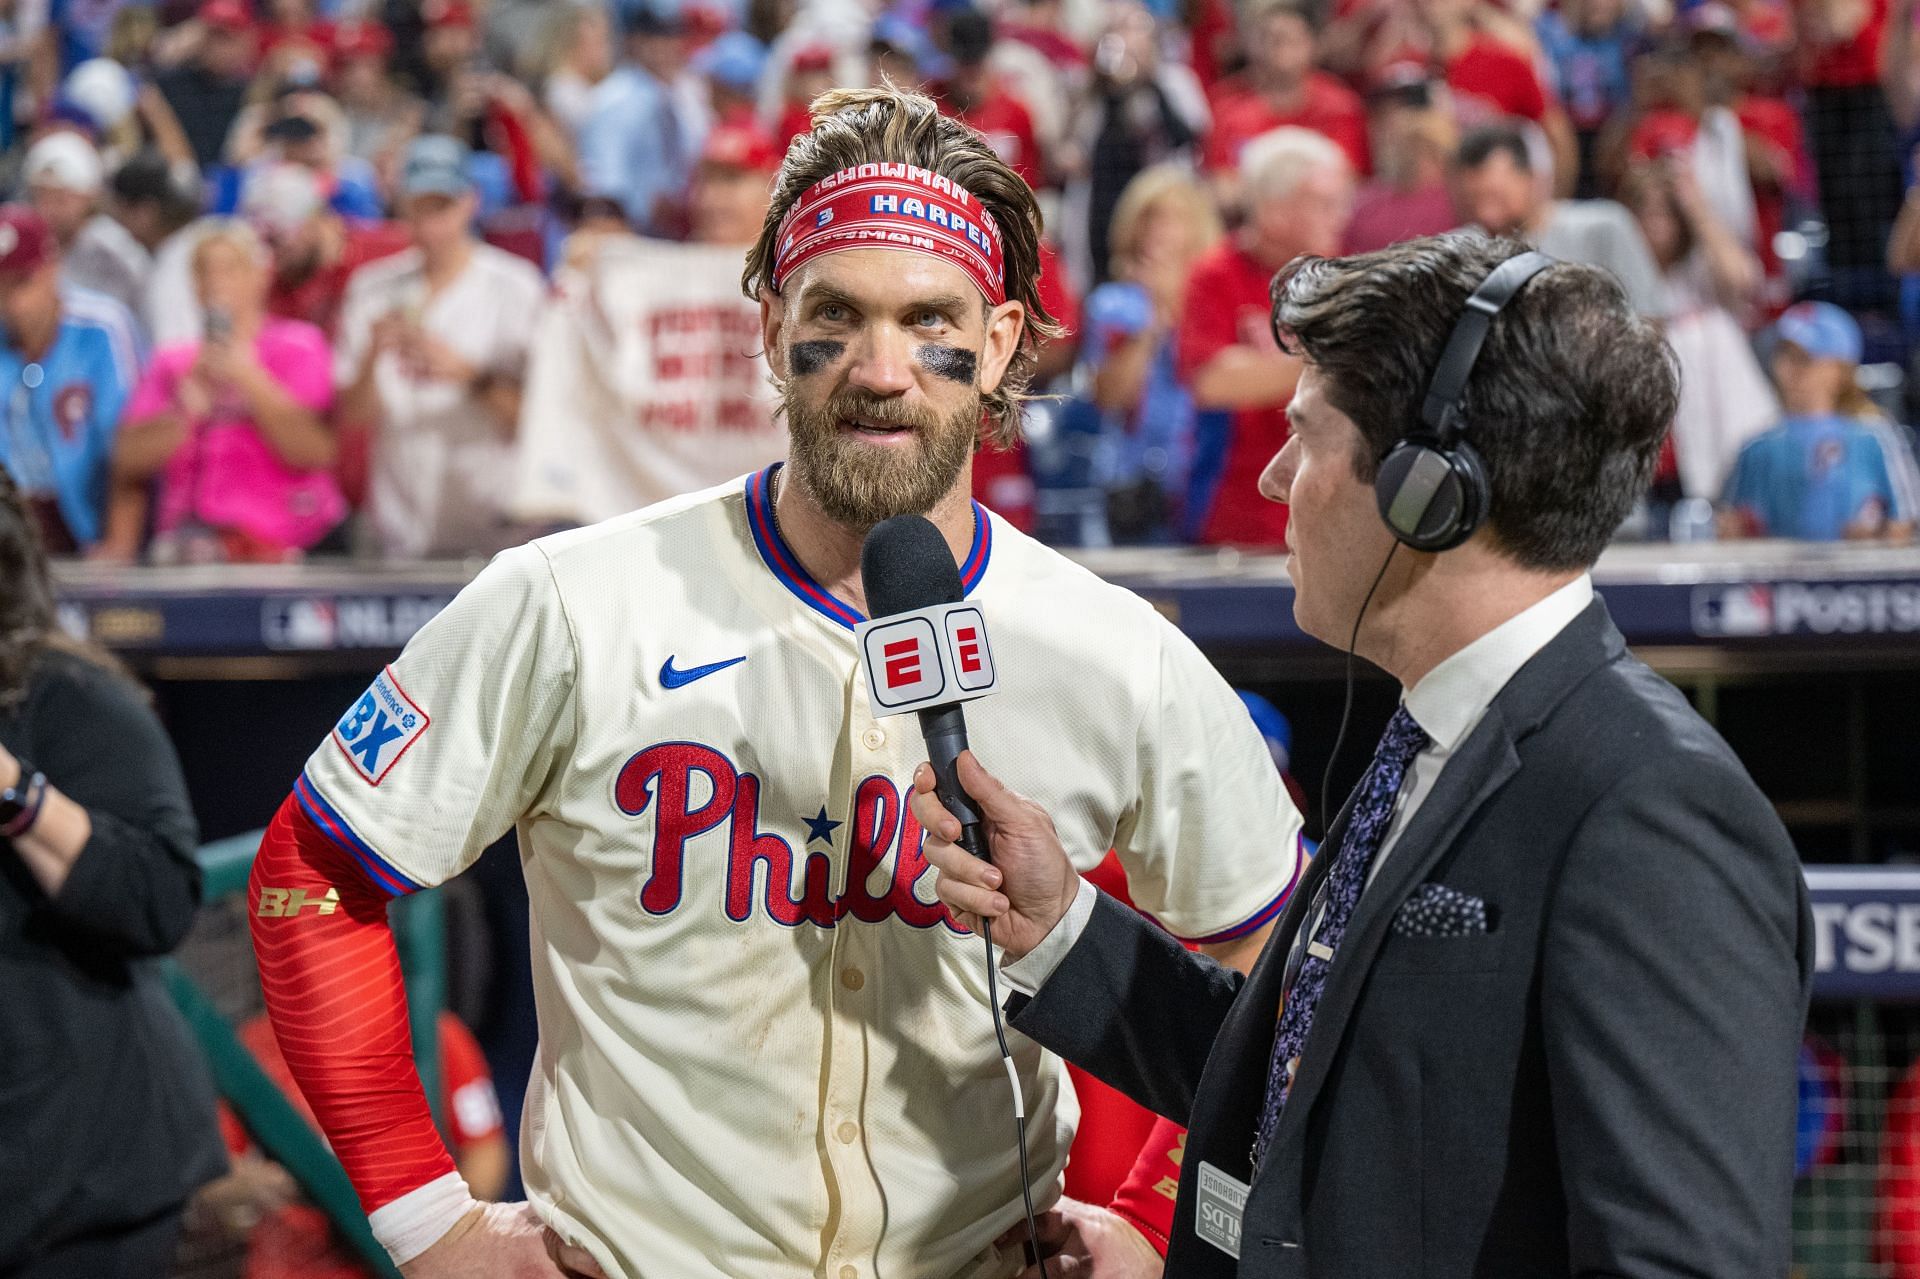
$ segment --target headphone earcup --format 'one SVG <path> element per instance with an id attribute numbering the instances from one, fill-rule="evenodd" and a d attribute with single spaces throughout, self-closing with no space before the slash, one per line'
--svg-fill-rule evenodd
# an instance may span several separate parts
<path id="1" fill-rule="evenodd" d="M 1462 442 L 1449 449 L 1438 448 L 1430 437 L 1416 436 L 1398 443 L 1380 464 L 1375 483 L 1376 500 L 1384 523 L 1399 541 L 1418 551 L 1437 552 L 1455 548 L 1471 536 L 1484 519 L 1488 503 L 1488 488 L 1483 465 L 1471 447 Z"/>

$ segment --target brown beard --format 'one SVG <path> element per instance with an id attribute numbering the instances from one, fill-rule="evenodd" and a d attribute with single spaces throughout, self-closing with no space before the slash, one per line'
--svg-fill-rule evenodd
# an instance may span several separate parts
<path id="1" fill-rule="evenodd" d="M 979 433 L 982 409 L 977 391 L 969 395 L 966 403 L 944 418 L 930 408 L 846 390 L 818 407 L 805 399 L 791 380 L 782 391 L 790 436 L 789 460 L 793 479 L 803 484 L 829 518 L 850 528 L 864 530 L 898 514 L 926 514 L 952 487 L 973 452 Z M 915 431 L 914 444 L 904 449 L 879 447 L 842 436 L 838 422 L 846 418 L 862 418 L 879 423 L 909 426 Z"/>

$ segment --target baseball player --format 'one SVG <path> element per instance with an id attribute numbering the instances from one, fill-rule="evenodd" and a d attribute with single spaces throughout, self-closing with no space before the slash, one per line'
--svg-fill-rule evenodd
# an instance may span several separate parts
<path id="1" fill-rule="evenodd" d="M 1023 1214 L 1010 1084 L 995 1047 L 983 951 L 938 905 L 904 797 L 924 748 L 914 722 L 875 717 L 856 658 L 862 536 L 883 517 L 921 511 L 947 536 L 966 588 L 987 619 L 1002 689 L 968 710 L 973 741 L 1057 815 L 1065 842 L 1089 867 L 1117 848 L 1138 904 L 1173 932 L 1227 954 L 1258 943 L 1300 869 L 1299 820 L 1241 703 L 1192 645 L 1152 609 L 1015 531 L 968 498 L 975 441 L 1012 435 L 1036 337 L 1054 328 L 1035 294 L 1039 217 L 1031 192 L 977 137 L 922 97 L 888 88 L 828 94 L 785 158 L 766 228 L 746 265 L 793 439 L 788 461 L 729 484 L 502 553 L 378 678 L 315 751 L 267 835 L 253 873 L 255 949 L 282 1050 L 388 1249 L 410 1278 L 603 1274 L 613 1279 L 823 1276 L 827 1279 L 983 1279 L 1019 1271 L 1019 1251 L 994 1244 Z M 520 1134 L 527 1205 L 478 1205 L 436 1135 L 407 1047 L 406 1013 L 384 903 L 458 874 L 511 825 L 517 832 L 530 901 L 541 1042 Z M 1040 1206 L 1055 1195 L 1077 1111 L 1057 1061 L 1012 1035 Z"/>

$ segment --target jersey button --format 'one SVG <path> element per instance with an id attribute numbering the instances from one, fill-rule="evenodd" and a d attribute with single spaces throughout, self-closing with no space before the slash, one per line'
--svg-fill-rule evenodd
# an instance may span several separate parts
<path id="1" fill-rule="evenodd" d="M 836 1135 L 839 1141 L 844 1144 L 851 1144 L 858 1138 L 858 1128 L 852 1121 L 845 1121 L 838 1127 Z"/>
<path id="2" fill-rule="evenodd" d="M 852 991 L 858 991 L 862 989 L 865 981 L 863 972 L 856 967 L 847 967 L 843 972 L 841 977 L 842 983 L 846 988 Z"/>
<path id="3" fill-rule="evenodd" d="M 850 1264 L 840 1266 L 839 1273 L 839 1279 L 858 1279 L 859 1272 L 856 1267 Z"/>
<path id="4" fill-rule="evenodd" d="M 868 750 L 877 751 L 886 743 L 886 737 L 885 732 L 876 727 L 866 730 L 863 734 L 861 739 L 863 744 Z"/>

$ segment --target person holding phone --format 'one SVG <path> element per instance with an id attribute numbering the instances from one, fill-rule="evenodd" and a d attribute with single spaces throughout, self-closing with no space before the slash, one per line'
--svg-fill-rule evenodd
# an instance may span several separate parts
<path id="1" fill-rule="evenodd" d="M 337 442 L 325 418 L 333 399 L 330 349 L 324 334 L 312 325 L 266 314 L 272 258 L 256 234 L 242 222 L 221 220 L 206 226 L 193 254 L 194 281 L 204 317 L 202 339 L 160 348 L 133 394 L 115 450 L 102 557 L 130 562 L 140 553 L 156 476 L 159 482 L 153 521 L 155 558 L 165 560 L 282 561 L 311 550 L 341 523 L 348 506 L 332 473 Z"/>

